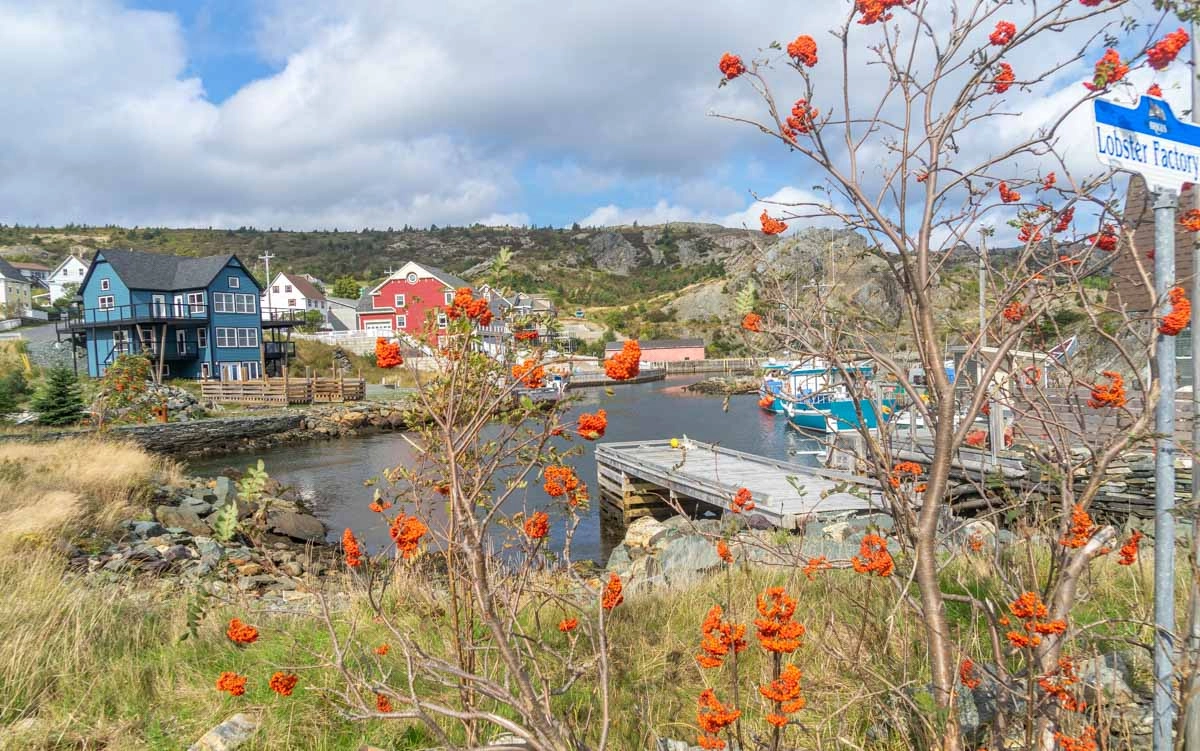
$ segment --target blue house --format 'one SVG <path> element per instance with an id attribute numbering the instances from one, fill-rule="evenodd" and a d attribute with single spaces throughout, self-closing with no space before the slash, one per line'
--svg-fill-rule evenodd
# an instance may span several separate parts
<path id="1" fill-rule="evenodd" d="M 274 316 L 263 322 L 259 307 L 260 286 L 236 256 L 183 257 L 114 249 L 99 251 L 82 282 L 76 306 L 64 326 L 77 346 L 86 348 L 89 375 L 97 378 L 122 354 L 143 353 L 151 357 L 158 380 L 165 378 L 212 378 L 232 381 L 257 379 L 284 366 L 294 344 L 278 341 L 279 333 L 297 323 L 288 316 Z M 264 341 L 264 327 L 275 332 L 275 341 Z"/>

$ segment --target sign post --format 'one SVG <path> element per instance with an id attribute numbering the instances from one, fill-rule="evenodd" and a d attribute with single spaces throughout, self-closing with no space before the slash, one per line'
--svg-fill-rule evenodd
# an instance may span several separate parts
<path id="1" fill-rule="evenodd" d="M 1154 280 L 1159 315 L 1165 315 L 1169 306 L 1167 293 L 1175 284 L 1175 230 L 1178 195 L 1184 183 L 1200 183 L 1200 126 L 1177 120 L 1166 102 L 1156 97 L 1142 96 L 1137 106 L 1130 109 L 1104 100 L 1094 100 L 1096 155 L 1109 165 L 1143 175 L 1154 196 L 1155 235 Z M 1156 453 L 1155 474 L 1154 606 L 1155 620 L 1153 751 L 1172 750 L 1175 709 L 1173 691 L 1175 638 L 1174 575 L 1175 553 L 1174 505 L 1175 491 L 1175 384 L 1176 380 L 1175 337 L 1158 334 L 1155 353 L 1160 394 L 1155 410 Z"/>

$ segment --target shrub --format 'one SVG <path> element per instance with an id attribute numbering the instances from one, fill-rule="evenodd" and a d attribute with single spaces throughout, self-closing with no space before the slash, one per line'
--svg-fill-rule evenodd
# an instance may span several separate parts
<path id="1" fill-rule="evenodd" d="M 49 370 L 46 380 L 32 399 L 32 406 L 38 417 L 38 422 L 44 425 L 65 425 L 77 423 L 83 417 L 83 404 L 77 378 L 69 368 L 60 367 Z"/>

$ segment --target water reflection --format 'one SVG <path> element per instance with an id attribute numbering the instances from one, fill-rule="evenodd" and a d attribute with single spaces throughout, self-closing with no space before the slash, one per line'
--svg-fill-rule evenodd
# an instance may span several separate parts
<path id="1" fill-rule="evenodd" d="M 630 441 L 683 436 L 747 452 L 803 464 L 813 464 L 818 442 L 787 427 L 785 417 L 766 414 L 756 406 L 757 396 L 735 396 L 726 401 L 721 397 L 688 394 L 682 387 L 698 379 L 688 378 L 616 387 L 611 396 L 599 388 L 570 392 L 578 399 L 569 412 L 572 422 L 580 412 L 608 411 L 609 426 L 605 441 Z M 374 550 L 389 543 L 384 520 L 367 509 L 374 490 L 363 483 L 387 468 L 414 462 L 413 448 L 401 435 L 387 434 L 364 438 L 344 439 L 275 448 L 257 454 L 205 458 L 191 462 L 191 472 L 201 475 L 216 474 L 226 467 L 245 467 L 255 457 L 262 457 L 271 476 L 309 496 L 313 511 L 337 534 L 348 526 Z M 596 488 L 596 471 L 593 444 L 586 442 L 584 454 L 574 460 L 578 475 L 593 490 L 593 501 L 572 542 L 574 558 L 602 561 L 624 532 L 606 516 L 602 524 Z M 508 511 L 540 509 L 552 502 L 541 490 L 541 483 L 530 478 L 529 487 L 510 498 Z M 552 544 L 561 547 L 564 534 L 561 523 L 552 527 Z"/>

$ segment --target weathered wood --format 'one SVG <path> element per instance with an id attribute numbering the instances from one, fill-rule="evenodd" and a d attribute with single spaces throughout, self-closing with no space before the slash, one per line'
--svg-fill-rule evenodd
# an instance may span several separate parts
<path id="1" fill-rule="evenodd" d="M 816 515 L 883 508 L 884 502 L 875 481 L 847 473 L 793 464 L 707 444 L 691 441 L 674 448 L 667 440 L 603 443 L 596 446 L 597 474 L 601 489 L 613 488 L 626 513 L 644 508 L 648 486 L 667 499 L 673 497 L 694 506 L 698 501 L 720 509 L 730 509 L 734 495 L 744 486 L 752 493 L 755 509 L 745 515 L 760 517 L 775 527 L 795 529 Z M 626 477 L 614 488 L 614 477 Z"/>
<path id="2" fill-rule="evenodd" d="M 350 379 L 309 378 L 302 379 L 274 378 L 255 381 L 201 381 L 201 393 L 203 398 L 221 403 L 258 404 L 268 404 L 279 405 L 358 401 L 365 397 L 365 381 Z"/>

